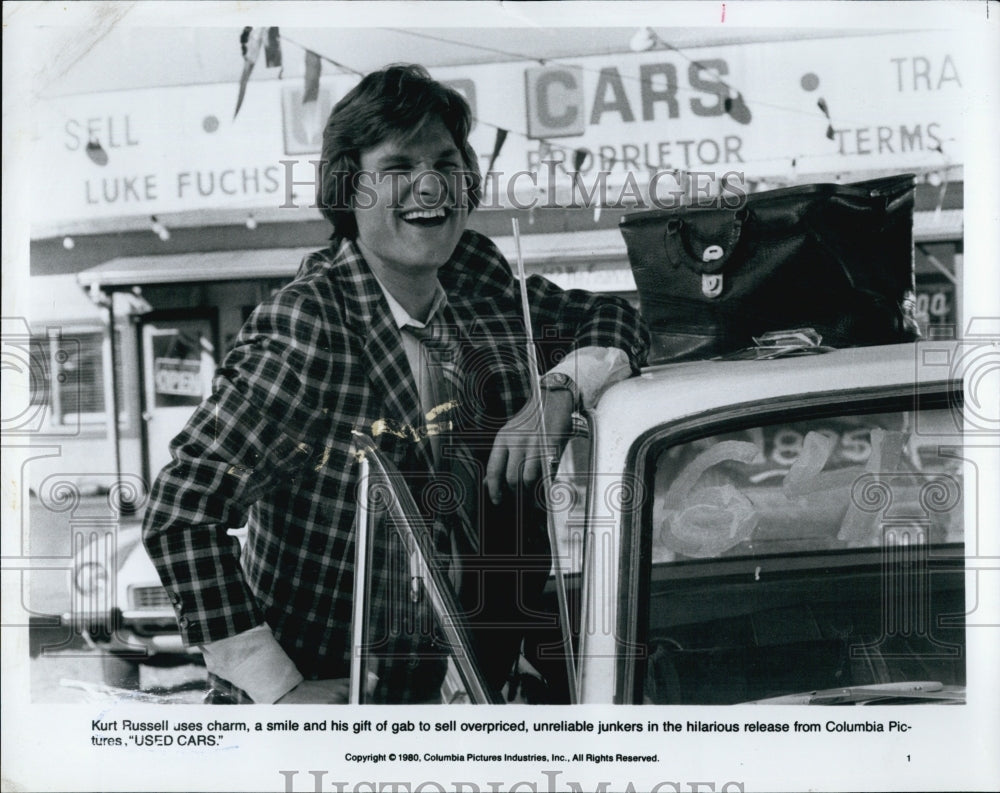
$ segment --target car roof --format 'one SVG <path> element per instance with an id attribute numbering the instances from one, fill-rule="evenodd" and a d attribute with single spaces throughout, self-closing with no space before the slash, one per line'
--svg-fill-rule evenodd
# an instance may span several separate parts
<path id="1" fill-rule="evenodd" d="M 769 360 L 708 360 L 648 367 L 639 375 L 617 384 L 604 393 L 590 415 L 599 440 L 626 448 L 643 433 L 668 421 L 752 403 L 762 403 L 791 396 L 830 393 L 868 392 L 874 389 L 908 388 L 941 384 L 959 379 L 947 362 L 954 360 L 955 342 L 928 342 L 832 350 L 828 352 Z M 936 365 L 926 365 L 930 348 L 937 354 L 929 359 Z"/>

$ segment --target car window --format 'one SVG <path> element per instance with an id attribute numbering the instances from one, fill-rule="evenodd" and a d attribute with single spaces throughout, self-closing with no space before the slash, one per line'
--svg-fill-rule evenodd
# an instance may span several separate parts
<path id="1" fill-rule="evenodd" d="M 640 541 L 648 543 L 648 588 L 639 635 L 646 637 L 636 676 L 637 700 L 650 703 L 723 704 L 802 696 L 834 688 L 866 702 L 874 690 L 892 702 L 923 697 L 912 691 L 914 680 L 932 686 L 940 699 L 956 701 L 965 682 L 963 615 L 964 611 L 962 465 L 949 410 L 888 410 L 832 414 L 828 404 L 820 411 L 741 425 L 667 446 L 651 446 L 646 468 L 654 497 L 643 513 Z"/>
<path id="2" fill-rule="evenodd" d="M 947 453 L 946 411 L 927 411 L 917 434 L 910 411 L 783 421 L 712 436 L 671 447 L 660 454 L 655 462 L 654 503 L 651 519 L 653 564 L 697 559 L 877 547 L 897 539 L 884 533 L 901 527 L 883 520 L 912 518 L 915 542 L 954 543 L 962 542 L 960 459 Z"/>
<path id="3" fill-rule="evenodd" d="M 358 497 L 357 567 L 352 620 L 352 681 L 357 702 L 381 704 L 459 702 L 484 703 L 493 702 L 474 659 L 471 642 L 454 586 L 447 533 L 419 510 L 401 474 L 368 437 L 359 434 L 356 439 L 361 476 Z"/>

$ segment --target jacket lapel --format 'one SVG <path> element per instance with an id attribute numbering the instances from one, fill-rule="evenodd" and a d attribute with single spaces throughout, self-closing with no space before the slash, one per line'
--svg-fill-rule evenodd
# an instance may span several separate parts
<path id="1" fill-rule="evenodd" d="M 364 431 L 373 436 L 380 448 L 398 467 L 408 454 L 414 452 L 423 467 L 430 467 L 431 459 L 427 441 L 417 442 L 415 432 L 424 424 L 415 382 L 402 343 L 399 330 L 377 281 L 354 244 L 344 239 L 337 254 L 337 261 L 347 268 L 343 284 L 349 324 L 362 346 L 361 364 L 370 384 L 376 403 L 381 403 L 381 412 Z"/>

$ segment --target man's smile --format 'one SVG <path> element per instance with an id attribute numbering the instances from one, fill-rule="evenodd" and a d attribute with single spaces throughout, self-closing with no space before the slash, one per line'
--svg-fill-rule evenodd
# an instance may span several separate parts
<path id="1" fill-rule="evenodd" d="M 400 216 L 402 220 L 412 225 L 424 227 L 435 227 L 443 224 L 449 219 L 450 211 L 442 207 L 431 209 L 418 209 L 405 211 Z"/>

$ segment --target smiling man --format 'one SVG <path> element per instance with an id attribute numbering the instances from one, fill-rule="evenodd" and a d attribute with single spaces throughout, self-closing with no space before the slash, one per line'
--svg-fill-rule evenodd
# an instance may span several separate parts
<path id="1" fill-rule="evenodd" d="M 532 401 L 519 287 L 507 262 L 489 239 L 465 227 L 480 197 L 479 170 L 468 137 L 472 119 L 465 99 L 415 66 L 393 66 L 366 77 L 334 107 L 325 130 L 319 204 L 334 228 L 330 246 L 306 257 L 293 281 L 254 310 L 216 375 L 212 393 L 171 445 L 172 461 L 157 478 L 145 519 L 144 541 L 171 598 L 186 643 L 202 646 L 218 702 L 345 702 L 350 661 L 358 469 L 351 445 L 355 430 L 369 434 L 401 472 L 434 533 L 436 550 L 451 576 L 472 629 L 475 652 L 489 684 L 498 690 L 516 658 L 522 635 L 532 628 L 550 562 L 544 519 L 532 486 L 553 451 L 543 449 L 538 428 L 542 414 L 556 452 L 566 442 L 574 410 L 591 405 L 602 388 L 639 370 L 649 339 L 636 314 L 624 301 L 561 289 L 535 275 L 527 283 L 533 333 L 539 344 L 543 405 Z M 377 548 L 371 621 L 376 667 L 370 681 L 372 702 L 438 702 L 446 655 L 419 591 L 413 589 L 405 559 L 391 560 L 400 549 Z M 248 537 L 242 549 L 226 530 L 246 524 Z"/>

